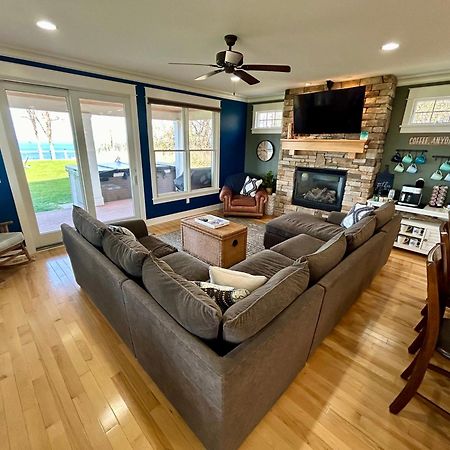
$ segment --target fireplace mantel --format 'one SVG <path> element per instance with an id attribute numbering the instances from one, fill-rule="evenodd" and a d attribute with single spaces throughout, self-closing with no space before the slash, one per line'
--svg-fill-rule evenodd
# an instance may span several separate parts
<path id="1" fill-rule="evenodd" d="M 306 138 L 298 138 L 296 139 L 281 139 L 281 146 L 283 150 L 287 150 L 290 156 L 294 156 L 298 152 L 325 152 L 348 153 L 350 154 L 363 153 L 368 146 L 368 140 L 334 139 Z"/>

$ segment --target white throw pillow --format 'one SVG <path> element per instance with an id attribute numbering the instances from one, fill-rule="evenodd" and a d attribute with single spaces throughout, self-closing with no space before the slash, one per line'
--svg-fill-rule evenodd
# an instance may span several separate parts
<path id="1" fill-rule="evenodd" d="M 374 208 L 365 204 L 357 203 L 351 208 L 346 217 L 342 220 L 341 225 L 343 227 L 348 228 L 355 224 L 368 215 L 373 214 Z"/>
<path id="2" fill-rule="evenodd" d="M 248 175 L 240 192 L 241 195 L 255 197 L 256 193 L 258 190 L 263 181 L 262 179 L 250 178 Z"/>
<path id="3" fill-rule="evenodd" d="M 246 289 L 251 292 L 255 290 L 267 282 L 267 278 L 264 276 L 258 276 L 252 275 L 242 272 L 211 266 L 209 270 L 210 279 L 211 283 L 228 286 L 238 289 Z"/>

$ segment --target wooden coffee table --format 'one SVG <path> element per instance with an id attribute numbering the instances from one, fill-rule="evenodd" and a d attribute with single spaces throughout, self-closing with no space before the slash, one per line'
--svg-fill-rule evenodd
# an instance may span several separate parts
<path id="1" fill-rule="evenodd" d="M 223 227 L 215 229 L 209 228 L 195 222 L 195 218 L 205 214 L 182 219 L 181 224 L 182 246 L 183 250 L 211 265 L 227 268 L 245 259 L 246 257 L 247 235 L 247 227 L 243 225 L 232 222 Z"/>

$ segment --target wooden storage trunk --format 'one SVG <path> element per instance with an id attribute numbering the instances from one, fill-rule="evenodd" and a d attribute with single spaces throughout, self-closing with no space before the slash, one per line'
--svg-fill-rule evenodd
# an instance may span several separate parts
<path id="1" fill-rule="evenodd" d="M 183 250 L 211 265 L 227 268 L 245 259 L 246 257 L 247 233 L 247 228 L 243 225 L 231 222 L 226 226 L 216 229 L 212 229 L 195 222 L 195 217 L 190 217 L 181 220 L 181 224 L 182 244 Z"/>

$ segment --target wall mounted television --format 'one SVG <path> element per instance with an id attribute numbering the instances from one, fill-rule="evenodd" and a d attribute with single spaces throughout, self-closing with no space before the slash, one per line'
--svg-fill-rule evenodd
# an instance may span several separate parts
<path id="1" fill-rule="evenodd" d="M 365 86 L 358 87 L 324 91 L 308 94 L 299 95 L 294 97 L 294 134 L 317 134 L 340 133 L 360 133 L 365 94 Z"/>

